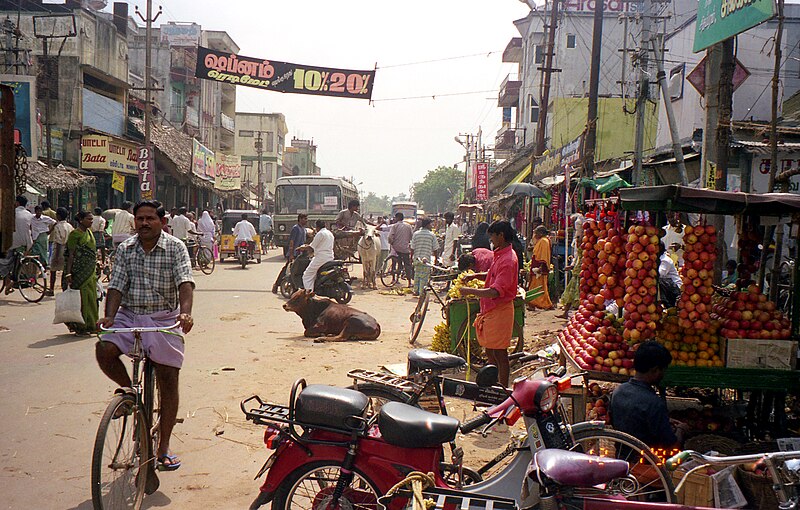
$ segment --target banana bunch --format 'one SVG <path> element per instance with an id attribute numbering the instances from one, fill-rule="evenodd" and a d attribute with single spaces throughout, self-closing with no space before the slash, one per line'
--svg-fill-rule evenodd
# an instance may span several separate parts
<path id="1" fill-rule="evenodd" d="M 450 329 L 446 322 L 442 322 L 435 326 L 431 346 L 431 350 L 441 352 L 450 352 L 451 343 L 450 338 Z"/>
<path id="2" fill-rule="evenodd" d="M 472 288 L 483 288 L 484 282 L 478 279 L 473 279 L 466 283 L 463 280 L 465 276 L 473 274 L 473 271 L 464 271 L 453 281 L 448 293 L 448 297 L 452 299 L 462 299 L 459 290 L 461 287 L 465 286 Z M 469 296 L 465 299 L 477 299 L 473 296 Z"/>

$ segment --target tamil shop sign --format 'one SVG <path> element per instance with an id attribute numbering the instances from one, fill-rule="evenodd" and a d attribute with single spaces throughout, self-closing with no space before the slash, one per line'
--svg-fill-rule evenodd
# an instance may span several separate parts
<path id="1" fill-rule="evenodd" d="M 479 201 L 484 201 L 488 200 L 488 184 L 489 162 L 479 162 L 475 164 L 475 178 L 476 200 Z"/>
<path id="2" fill-rule="evenodd" d="M 238 190 L 241 189 L 241 158 L 237 155 L 218 154 L 216 157 L 216 162 L 215 189 L 226 191 Z"/>
<path id="3" fill-rule="evenodd" d="M 193 139 L 192 164 L 192 172 L 197 176 L 202 179 L 214 182 L 216 173 L 216 160 L 214 152 L 203 145 L 195 139 Z"/>
<path id="4" fill-rule="evenodd" d="M 138 153 L 135 145 L 110 136 L 100 135 L 84 135 L 81 139 L 81 169 L 87 170 L 114 171 L 129 175 L 138 175 Z"/>
<path id="5" fill-rule="evenodd" d="M 577 166 L 582 158 L 583 154 L 583 142 L 584 136 L 582 133 L 578 138 L 558 149 L 550 151 L 546 156 L 542 156 L 534 162 L 531 171 L 533 183 L 561 173 L 569 166 Z"/>
<path id="6" fill-rule="evenodd" d="M 270 91 L 366 99 L 371 98 L 375 75 L 375 71 L 355 70 L 310 66 L 249 57 L 218 51 L 200 46 L 198 50 L 195 76 L 198 78 L 247 86 Z"/>
<path id="7" fill-rule="evenodd" d="M 693 47 L 695 53 L 705 49 L 717 43 L 730 38 L 755 26 L 773 17 L 774 13 L 774 0 L 700 0 L 697 11 L 695 37 Z"/>

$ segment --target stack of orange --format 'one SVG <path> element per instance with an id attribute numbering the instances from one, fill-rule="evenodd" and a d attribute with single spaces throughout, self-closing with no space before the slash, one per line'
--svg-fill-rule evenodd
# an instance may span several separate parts
<path id="1" fill-rule="evenodd" d="M 661 323 L 661 327 L 657 333 L 656 339 L 671 353 L 674 365 L 694 367 L 723 367 L 724 363 L 720 356 L 720 338 L 717 333 L 721 324 L 717 321 L 711 321 L 706 328 L 700 329 L 682 327 L 677 312 L 674 308 L 668 310 Z"/>

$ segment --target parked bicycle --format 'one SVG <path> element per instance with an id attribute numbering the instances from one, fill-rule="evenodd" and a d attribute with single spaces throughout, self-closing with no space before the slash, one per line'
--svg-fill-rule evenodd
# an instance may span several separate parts
<path id="1" fill-rule="evenodd" d="M 158 441 L 160 412 L 157 393 L 155 367 L 143 349 L 141 335 L 145 333 L 162 333 L 181 336 L 173 330 L 180 325 L 176 324 L 165 328 L 153 327 L 102 329 L 97 336 L 115 333 L 132 333 L 134 337 L 134 347 L 129 355 L 132 359 L 132 387 L 117 389 L 100 421 L 93 449 L 91 469 L 91 491 L 94 510 L 108 510 L 121 508 L 139 510 L 145 494 L 151 494 L 158 489 L 159 481 L 155 471 L 157 467 L 155 453 Z"/>
<path id="2" fill-rule="evenodd" d="M 14 259 L 10 269 L 10 280 L 12 289 L 18 289 L 25 300 L 33 303 L 41 301 L 47 291 L 47 277 L 45 269 L 39 260 L 37 256 L 25 255 L 18 251 L 13 254 Z M 5 274 L 0 274 L 0 292 L 5 292 Z"/>
<path id="3" fill-rule="evenodd" d="M 215 266 L 215 259 L 213 255 L 213 251 L 209 247 L 200 245 L 193 241 L 187 241 L 187 249 L 188 249 L 193 267 L 200 269 L 204 274 L 209 275 L 213 273 Z"/>
<path id="4" fill-rule="evenodd" d="M 446 312 L 447 308 L 446 304 L 447 294 L 451 284 L 458 276 L 457 271 L 450 268 L 446 268 L 430 264 L 424 264 L 431 269 L 431 275 L 425 288 L 420 293 L 415 309 L 410 318 L 411 325 L 410 328 L 409 341 L 413 345 L 418 337 L 427 313 L 431 296 L 433 296 L 441 306 L 441 311 L 443 319 L 447 320 Z"/>

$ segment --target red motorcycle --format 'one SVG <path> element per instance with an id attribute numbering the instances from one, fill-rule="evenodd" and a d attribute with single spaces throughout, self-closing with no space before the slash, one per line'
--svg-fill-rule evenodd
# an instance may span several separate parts
<path id="1" fill-rule="evenodd" d="M 265 445 L 274 451 L 255 478 L 269 471 L 259 494 L 250 508 L 254 510 L 271 501 L 273 510 L 308 508 L 316 510 L 346 508 L 377 509 L 377 498 L 412 472 L 434 473 L 436 487 L 449 488 L 446 478 L 454 467 L 445 463 L 442 445 L 454 440 L 459 429 L 464 434 L 481 427 L 487 430 L 502 421 L 512 425 L 522 416 L 529 432 L 529 439 L 516 453 L 513 460 L 492 478 L 466 486 L 465 492 L 489 496 L 506 497 L 517 494 L 525 481 L 527 469 L 537 452 L 546 448 L 569 448 L 571 444 L 586 452 L 586 444 L 575 441 L 578 431 L 590 428 L 593 424 L 582 424 L 572 429 L 551 419 L 558 400 L 558 384 L 545 379 L 517 379 L 506 401 L 462 424 L 455 418 L 432 413 L 398 402 L 386 402 L 375 416 L 368 416 L 369 398 L 357 391 L 321 385 L 307 386 L 302 378 L 293 385 L 288 407 L 264 402 L 257 395 L 242 401 L 241 407 L 247 418 L 257 424 L 266 425 Z M 616 469 L 613 477 L 580 488 L 580 492 L 628 497 L 640 486 L 627 471 L 622 474 Z M 516 501 L 522 509 L 538 504 L 541 491 L 530 482 L 531 488 Z M 623 463 L 635 467 L 644 451 L 637 450 L 636 457 Z M 247 406 L 256 401 L 259 407 Z"/>

